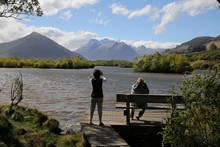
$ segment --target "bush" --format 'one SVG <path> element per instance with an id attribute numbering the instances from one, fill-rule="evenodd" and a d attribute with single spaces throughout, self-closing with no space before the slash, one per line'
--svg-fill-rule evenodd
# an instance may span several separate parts
<path id="1" fill-rule="evenodd" d="M 57 143 L 57 147 L 75 147 L 75 146 L 79 147 L 83 147 L 82 139 L 82 135 L 81 134 L 78 134 L 74 135 L 65 135 L 61 136 Z"/>
<path id="2" fill-rule="evenodd" d="M 22 113 L 18 112 L 15 111 L 12 115 L 13 116 L 11 116 L 14 121 L 17 121 L 22 122 L 24 119 L 24 117 Z"/>
<path id="3" fill-rule="evenodd" d="M 184 73 L 188 71 L 191 71 L 192 69 L 188 60 L 185 55 L 171 54 L 164 54 L 156 53 L 152 55 L 145 55 L 139 58 L 136 58 L 133 64 L 133 68 L 135 71 L 146 72 L 155 72 L 180 73 Z"/>
<path id="4" fill-rule="evenodd" d="M 193 70 L 194 69 L 202 69 L 200 70 L 212 69 L 213 68 L 215 64 L 213 62 L 201 60 L 199 60 L 192 63 Z"/>
<path id="5" fill-rule="evenodd" d="M 220 145 L 220 84 L 220 70 L 215 72 L 211 72 L 204 74 L 198 75 L 194 74 L 191 78 L 186 78 L 180 86 L 181 94 L 184 102 L 185 108 L 184 110 L 177 110 L 174 104 L 171 112 L 172 117 L 167 119 L 167 124 L 161 133 L 163 137 L 163 144 L 169 144 L 174 147 L 178 146 L 182 147 L 189 146 L 191 147 L 196 146 L 207 147 L 205 146 L 219 147 Z"/>
<path id="6" fill-rule="evenodd" d="M 0 147 L 7 147 L 9 146 L 4 143 L 2 142 L 1 141 L 0 139 Z"/>
<path id="7" fill-rule="evenodd" d="M 41 112 L 40 112 L 36 109 L 27 109 L 26 111 L 28 112 L 31 117 L 31 115 L 34 116 L 36 124 L 37 122 L 39 126 L 42 126 L 44 122 L 46 122 L 48 120 L 48 116 L 44 114 Z"/>
<path id="8" fill-rule="evenodd" d="M 46 146 L 46 142 L 45 137 L 41 134 L 32 134 L 34 135 L 30 135 L 25 138 L 25 143 L 22 143 L 26 145 L 25 146 L 41 147 L 42 147 Z"/>
<path id="9" fill-rule="evenodd" d="M 12 128 L 12 125 L 5 116 L 0 115 L 0 136 L 3 135 L 8 134 Z"/>
<path id="10" fill-rule="evenodd" d="M 49 131 L 54 133 L 59 134 L 61 133 L 61 129 L 59 127 L 59 122 L 55 119 L 50 119 L 46 121 L 44 125 L 44 127 L 46 127 Z"/>

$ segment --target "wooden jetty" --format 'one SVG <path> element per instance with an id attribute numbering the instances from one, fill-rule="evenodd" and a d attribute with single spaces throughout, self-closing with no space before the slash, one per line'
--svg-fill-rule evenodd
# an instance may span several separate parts
<path id="1" fill-rule="evenodd" d="M 90 146 L 95 147 L 99 146 L 103 147 L 112 146 L 123 146 L 129 146 L 125 140 L 121 137 L 117 131 L 116 131 L 114 126 L 127 126 L 126 123 L 126 116 L 124 116 L 123 111 L 122 109 L 117 109 L 113 110 L 103 111 L 103 123 L 106 125 L 103 127 L 97 125 L 99 124 L 97 111 L 95 111 L 93 121 L 94 125 L 89 125 L 89 113 L 86 113 L 82 121 L 81 129 L 84 133 L 86 139 L 90 145 Z M 153 110 L 147 109 L 141 119 L 139 120 L 131 120 L 131 124 L 129 125 L 136 126 L 151 126 L 155 127 L 156 126 L 160 126 L 165 123 L 165 118 L 170 114 L 166 112 L 168 111 L 166 110 Z M 138 114 L 138 110 L 136 110 L 134 114 Z M 127 128 L 123 130 L 128 130 Z M 137 128 L 134 129 L 137 130 Z"/>
<path id="2" fill-rule="evenodd" d="M 89 114 L 87 113 L 84 118 L 82 122 L 82 130 L 85 134 L 85 138 L 90 146 L 104 146 L 102 147 L 109 146 L 161 146 L 162 136 L 157 134 L 162 130 L 162 126 L 166 123 L 166 118 L 171 115 L 169 111 L 170 105 L 170 101 L 176 104 L 180 109 L 184 109 L 181 96 L 176 96 L 169 94 L 116 94 L 116 99 L 115 103 L 116 107 L 113 109 L 103 111 L 103 118 L 102 120 L 105 125 L 104 127 L 98 126 L 99 123 L 97 111 L 95 111 L 93 121 L 94 125 L 89 125 Z M 145 112 L 143 116 L 142 116 L 140 120 L 135 120 L 137 119 L 131 120 L 130 117 L 130 102 L 140 103 L 145 105 Z M 134 109 L 139 109 L 138 104 L 137 107 L 131 107 Z M 138 114 L 138 110 L 136 110 L 136 115 Z"/>
<path id="3" fill-rule="evenodd" d="M 87 143 L 88 145 L 86 146 L 97 147 L 105 147 L 109 146 L 122 147 L 127 147 L 129 146 L 121 137 L 111 126 L 105 125 L 107 126 L 90 125 L 83 123 L 82 126 L 82 132 L 84 132 L 84 136 L 88 143 Z"/>

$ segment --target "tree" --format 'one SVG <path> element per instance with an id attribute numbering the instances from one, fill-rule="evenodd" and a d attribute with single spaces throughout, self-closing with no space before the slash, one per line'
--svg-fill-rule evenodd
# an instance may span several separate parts
<path id="1" fill-rule="evenodd" d="M 21 74 L 15 78 L 14 81 L 11 86 L 11 103 L 10 105 L 8 114 L 10 115 L 12 112 L 13 110 L 11 109 L 19 104 L 17 103 L 20 103 L 23 99 L 23 85 L 22 74 Z"/>
<path id="2" fill-rule="evenodd" d="M 41 11 L 40 2 L 39 4 L 38 0 L 0 0 L 0 17 L 4 17 L 7 18 L 11 17 L 17 19 L 21 19 L 21 15 L 31 15 L 42 16 L 43 14 L 42 9 Z"/>
<path id="3" fill-rule="evenodd" d="M 220 3 L 220 0 L 216 0 L 219 2 Z M 219 6 L 220 9 L 220 4 Z"/>

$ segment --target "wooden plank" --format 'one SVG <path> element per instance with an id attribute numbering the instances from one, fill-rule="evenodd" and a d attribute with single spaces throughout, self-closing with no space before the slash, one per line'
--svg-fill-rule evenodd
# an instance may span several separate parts
<path id="1" fill-rule="evenodd" d="M 128 97 L 130 102 L 134 102 L 147 103 L 170 103 L 169 100 L 171 97 L 175 104 L 176 103 L 182 103 L 182 101 L 181 96 L 174 96 L 170 94 L 116 94 L 116 102 L 125 102 L 127 101 L 127 97 Z"/>
<path id="2" fill-rule="evenodd" d="M 82 128 L 82 132 L 84 132 L 84 135 L 86 139 L 89 143 L 91 147 L 95 147 L 99 146 L 106 147 L 113 146 L 127 147 L 129 146 L 120 136 L 111 126 L 101 126 L 85 124 L 81 124 Z"/>
<path id="3" fill-rule="evenodd" d="M 153 110 L 147 109 L 144 114 L 140 119 L 141 120 L 135 120 L 137 119 L 131 120 L 131 124 L 139 125 L 160 124 L 164 124 L 165 122 L 165 118 L 168 116 L 170 116 L 169 111 L 161 109 L 162 110 Z M 126 125 L 126 118 L 124 115 L 123 111 L 116 109 L 115 109 L 111 111 L 103 110 L 102 122 L 106 125 L 104 126 L 119 125 Z M 86 112 L 82 120 L 80 121 L 83 123 L 89 123 L 89 112 Z M 99 122 L 97 111 L 95 111 L 93 118 L 93 123 L 98 126 Z M 138 110 L 135 111 L 135 117 L 138 113 Z"/>
<path id="4" fill-rule="evenodd" d="M 116 102 L 126 102 L 126 100 L 127 94 L 122 94 L 118 93 L 120 94 L 116 94 Z"/>
<path id="5" fill-rule="evenodd" d="M 171 105 L 170 104 L 166 104 L 152 103 L 148 103 L 147 107 L 144 109 L 159 110 L 165 110 L 171 108 Z M 119 102 L 115 104 L 115 108 L 120 109 L 126 109 L 126 103 Z M 184 109 L 184 106 L 181 104 L 177 104 L 177 109 Z M 130 108 L 139 109 L 140 109 L 140 108 L 132 106 L 130 106 Z"/>

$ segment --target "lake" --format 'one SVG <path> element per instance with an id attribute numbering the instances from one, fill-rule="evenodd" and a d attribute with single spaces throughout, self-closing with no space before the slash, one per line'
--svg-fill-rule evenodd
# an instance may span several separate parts
<path id="1" fill-rule="evenodd" d="M 85 112 L 89 112 L 90 102 L 90 96 L 92 88 L 91 84 L 88 78 L 88 76 L 92 73 L 94 69 L 51 69 L 13 68 L 0 68 L 0 90 L 4 84 L 7 80 L 7 82 L 3 90 L 0 94 L 0 103 L 10 103 L 10 87 L 13 80 L 19 73 L 22 73 L 24 86 L 24 98 L 20 105 L 29 106 L 27 107 L 35 108 L 47 114 L 51 117 L 60 120 L 61 128 L 65 130 L 71 128 L 72 128 L 76 131 L 78 131 L 81 121 L 84 116 Z M 177 85 L 181 83 L 184 78 L 183 74 L 150 73 L 141 73 L 133 72 L 131 68 L 108 67 L 101 66 L 99 67 L 94 67 L 103 70 L 104 75 L 107 79 L 103 86 L 104 94 L 104 111 L 109 109 L 114 110 L 114 105 L 115 97 L 116 93 L 130 93 L 131 87 L 136 81 L 138 77 L 143 77 L 147 83 L 150 91 L 150 93 L 160 93 L 166 94 L 171 92 L 174 85 L 178 91 L 178 87 Z"/>

